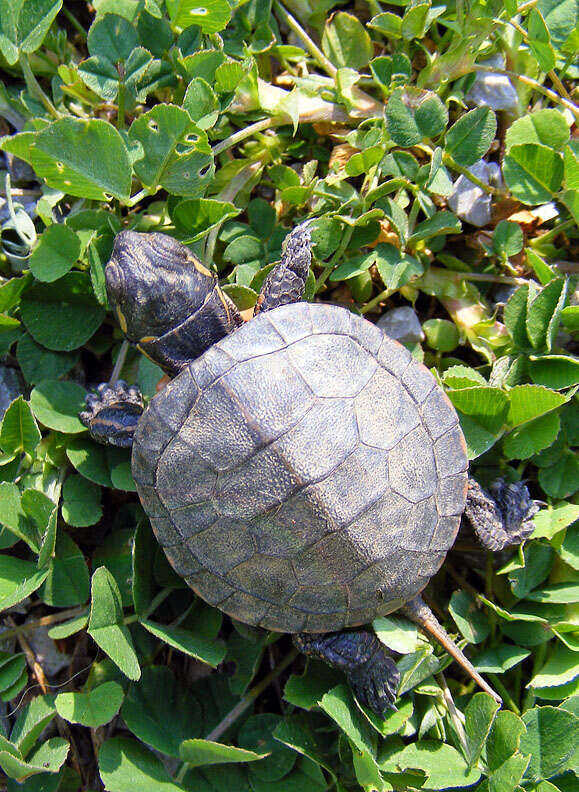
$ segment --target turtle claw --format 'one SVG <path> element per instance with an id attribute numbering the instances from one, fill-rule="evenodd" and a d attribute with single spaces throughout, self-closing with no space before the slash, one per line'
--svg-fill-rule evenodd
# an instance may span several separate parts
<path id="1" fill-rule="evenodd" d="M 510 545 L 520 544 L 532 534 L 534 527 L 532 518 L 539 509 L 539 504 L 532 499 L 524 482 L 506 483 L 503 479 L 499 479 L 490 486 L 488 494 L 474 479 L 469 478 L 465 513 L 482 544 L 491 551 L 499 551 Z"/>
<path id="2" fill-rule="evenodd" d="M 128 385 L 122 380 L 118 380 L 113 386 L 108 383 L 101 383 L 94 392 L 88 394 L 85 401 L 86 409 L 79 414 L 80 419 L 95 440 L 103 444 L 127 448 L 132 446 L 134 432 L 139 419 L 143 412 L 144 406 L 141 393 L 138 387 L 134 385 Z"/>
<path id="3" fill-rule="evenodd" d="M 383 719 L 389 710 L 396 709 L 394 705 L 400 680 L 400 674 L 386 648 L 379 640 L 376 635 L 367 631 L 352 631 L 339 633 L 317 634 L 294 634 L 294 644 L 303 653 L 320 659 L 332 666 L 343 671 L 359 702 L 366 706 Z"/>

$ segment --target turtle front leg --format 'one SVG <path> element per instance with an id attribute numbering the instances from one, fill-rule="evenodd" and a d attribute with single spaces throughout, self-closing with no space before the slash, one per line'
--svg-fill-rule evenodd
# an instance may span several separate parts
<path id="1" fill-rule="evenodd" d="M 135 429 L 144 409 L 143 399 L 139 388 L 135 385 L 128 386 L 126 382 L 119 380 L 113 386 L 103 382 L 96 388 L 96 392 L 88 394 L 86 400 L 86 410 L 81 412 L 79 416 L 82 422 L 88 429 L 93 439 L 102 444 L 125 448 L 131 448 Z"/>
<path id="2" fill-rule="evenodd" d="M 309 220 L 297 226 L 285 239 L 280 263 L 270 271 L 264 282 L 254 310 L 254 315 L 283 305 L 300 301 L 304 293 L 306 280 L 311 262 L 311 224 Z"/>
<path id="3" fill-rule="evenodd" d="M 343 671 L 358 700 L 376 713 L 379 717 L 384 718 L 390 709 L 395 709 L 394 705 L 400 680 L 400 674 L 394 662 L 388 653 L 386 648 L 373 633 L 366 631 L 321 634 L 302 633 L 294 635 L 294 643 L 299 650 L 305 654 L 322 660 L 331 666 Z"/>
<path id="4" fill-rule="evenodd" d="M 501 550 L 510 545 L 519 544 L 530 536 L 533 531 L 532 517 L 539 509 L 538 505 L 532 500 L 525 484 L 521 482 L 507 484 L 504 480 L 500 479 L 493 483 L 487 493 L 474 479 L 469 477 L 465 514 L 482 544 L 488 549 L 494 551 Z"/>

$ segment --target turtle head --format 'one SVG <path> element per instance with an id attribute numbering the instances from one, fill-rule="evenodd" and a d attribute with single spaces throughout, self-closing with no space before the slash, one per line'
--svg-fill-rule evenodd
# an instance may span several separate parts
<path id="1" fill-rule="evenodd" d="M 186 247 L 171 237 L 158 233 L 146 234 L 127 230 L 119 233 L 115 239 L 112 256 L 106 268 L 106 285 L 109 301 L 116 313 L 123 331 L 132 343 L 139 343 L 143 338 L 160 337 L 180 325 L 197 310 L 216 285 L 216 278 Z"/>
<path id="2" fill-rule="evenodd" d="M 115 239 L 112 255 L 105 272 L 106 286 L 109 302 L 126 337 L 168 373 L 173 374 L 237 326 L 234 314 L 235 308 L 220 290 L 215 276 L 193 254 L 186 246 L 169 236 L 159 233 L 140 233 L 127 230 L 119 233 Z"/>

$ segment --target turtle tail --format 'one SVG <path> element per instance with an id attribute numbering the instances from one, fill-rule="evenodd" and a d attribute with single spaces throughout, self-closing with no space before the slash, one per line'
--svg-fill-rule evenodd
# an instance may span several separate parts
<path id="1" fill-rule="evenodd" d="M 453 641 L 439 622 L 436 617 L 419 595 L 399 609 L 403 614 L 435 639 L 461 666 L 483 690 L 494 698 L 498 703 L 502 703 L 502 699 L 488 684 L 475 669 L 472 664 L 462 651 Z"/>

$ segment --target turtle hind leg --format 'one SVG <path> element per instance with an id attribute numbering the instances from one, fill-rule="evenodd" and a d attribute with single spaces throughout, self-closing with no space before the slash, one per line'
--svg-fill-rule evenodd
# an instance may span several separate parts
<path id="1" fill-rule="evenodd" d="M 322 634 L 301 633 L 294 635 L 294 643 L 299 650 L 305 654 L 322 660 L 331 666 L 343 671 L 359 702 L 375 712 L 379 717 L 384 718 L 389 710 L 395 709 L 394 705 L 400 680 L 400 674 L 388 651 L 374 634 L 367 631 L 354 631 Z"/>
<path id="2" fill-rule="evenodd" d="M 88 394 L 86 400 L 86 408 L 79 416 L 82 422 L 89 430 L 91 436 L 98 442 L 102 444 L 125 448 L 131 447 L 135 430 L 144 409 L 143 399 L 140 391 L 136 385 L 128 386 L 123 380 L 118 380 L 113 386 L 103 382 L 96 388 L 96 392 Z"/>
<path id="3" fill-rule="evenodd" d="M 421 597 L 417 596 L 400 608 L 401 613 L 420 627 L 437 641 L 459 664 L 483 690 L 494 698 L 498 703 L 502 703 L 502 699 L 498 695 L 479 674 L 465 655 L 450 637 Z"/>
<path id="4" fill-rule="evenodd" d="M 482 544 L 489 550 L 501 550 L 510 545 L 519 544 L 530 536 L 534 528 L 532 518 L 539 508 L 531 498 L 526 486 L 523 482 L 507 483 L 501 479 L 493 483 L 487 493 L 474 479 L 469 477 L 465 514 Z"/>
<path id="5" fill-rule="evenodd" d="M 290 303 L 299 302 L 303 296 L 311 260 L 311 224 L 309 220 L 295 227 L 285 239 L 280 263 L 269 272 L 264 282 L 254 310 L 254 315 Z"/>

